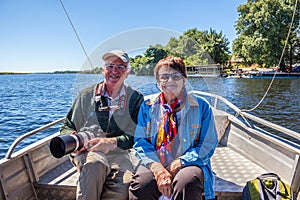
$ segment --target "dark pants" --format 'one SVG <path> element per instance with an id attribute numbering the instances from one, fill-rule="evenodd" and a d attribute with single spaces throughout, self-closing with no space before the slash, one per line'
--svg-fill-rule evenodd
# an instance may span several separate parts
<path id="1" fill-rule="evenodd" d="M 173 180 L 172 185 L 173 190 L 172 199 L 179 200 L 184 199 L 186 200 L 191 199 L 196 200 L 194 199 L 201 200 L 202 198 L 202 194 L 204 190 L 203 183 L 203 174 L 201 168 L 196 166 L 187 166 L 189 167 L 182 168 L 176 175 Z M 157 200 L 162 194 L 159 192 L 156 181 L 154 178 L 153 173 L 147 168 L 139 164 L 137 171 L 133 177 L 133 179 L 129 188 L 129 199 L 132 200 L 140 199 L 141 200 L 153 200 L 153 199 Z"/>

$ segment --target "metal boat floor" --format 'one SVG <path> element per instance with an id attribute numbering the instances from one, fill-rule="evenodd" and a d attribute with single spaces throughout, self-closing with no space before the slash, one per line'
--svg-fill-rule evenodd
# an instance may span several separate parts
<path id="1" fill-rule="evenodd" d="M 215 174 L 216 174 L 215 189 L 218 199 L 229 199 L 240 198 L 243 188 L 248 180 L 250 180 L 266 172 L 265 170 L 229 148 L 223 146 L 219 146 L 216 150 L 212 158 L 212 167 Z M 66 160 L 63 164 L 57 167 L 43 176 L 40 180 L 36 186 L 39 199 L 75 199 L 76 189 L 76 185 L 79 173 L 78 175 L 75 167 L 71 164 L 70 160 Z"/>
<path id="2" fill-rule="evenodd" d="M 264 173 L 267 173 L 267 171 L 238 153 L 225 146 L 218 146 L 211 160 L 212 168 L 216 176 L 215 185 L 215 191 L 218 196 L 226 196 L 230 195 L 237 196 L 241 196 L 243 188 L 248 180 L 254 179 Z"/>
<path id="3" fill-rule="evenodd" d="M 66 161 L 57 167 L 47 173 L 43 176 L 41 178 L 37 184 L 35 184 L 35 186 L 37 193 L 38 199 L 49 200 L 73 199 L 76 199 L 76 186 L 79 174 L 76 167 L 74 167 L 69 159 L 66 160 Z"/>

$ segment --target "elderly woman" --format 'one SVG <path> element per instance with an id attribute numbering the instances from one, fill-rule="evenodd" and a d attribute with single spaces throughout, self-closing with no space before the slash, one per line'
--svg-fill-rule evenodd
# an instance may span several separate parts
<path id="1" fill-rule="evenodd" d="M 187 78 L 185 65 L 182 59 L 177 57 L 168 57 L 159 61 L 154 70 L 156 80 L 161 92 L 151 99 L 145 100 L 140 109 L 138 117 L 138 124 L 135 133 L 135 142 L 134 147 L 141 162 L 137 169 L 129 189 L 129 199 L 157 199 L 161 197 L 166 197 L 174 199 L 195 199 L 200 200 L 204 194 L 205 199 L 210 199 L 214 198 L 214 176 L 211 168 L 210 159 L 213 154 L 218 142 L 211 106 L 205 99 L 187 93 L 185 86 L 186 78 Z"/>

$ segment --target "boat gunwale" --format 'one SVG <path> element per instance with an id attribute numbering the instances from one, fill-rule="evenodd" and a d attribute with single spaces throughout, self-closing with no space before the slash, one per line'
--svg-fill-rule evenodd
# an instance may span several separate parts
<path id="1" fill-rule="evenodd" d="M 207 96 L 215 98 L 212 107 L 216 109 L 217 109 L 218 100 L 222 101 L 224 103 L 236 113 L 235 119 L 237 116 L 241 116 L 245 121 L 245 126 L 247 126 L 250 128 L 254 128 L 249 122 L 247 119 L 250 119 L 282 133 L 286 135 L 294 138 L 300 140 L 300 134 L 294 131 L 275 124 L 273 123 L 263 119 L 250 114 L 244 111 L 243 111 L 236 106 L 225 98 L 219 95 L 214 94 L 206 92 L 193 90 L 188 92 L 190 93 L 188 94 L 194 94 L 203 96 Z M 16 147 L 22 140 L 53 126 L 57 124 L 62 122 L 65 118 L 64 117 L 52 122 L 47 124 L 41 127 L 27 133 L 20 136 L 13 142 L 8 151 L 6 154 L 5 159 L 11 159 L 13 152 Z M 295 153 L 300 154 L 300 149 L 292 148 Z M 151 95 L 147 95 L 150 96 L 155 95 L 157 94 L 153 94 Z M 290 148 L 288 144 L 285 145 Z M 241 120 L 236 120 L 241 122 L 242 124 Z M 49 137 L 54 137 L 53 135 Z M 275 141 L 279 141 L 278 139 Z M 1 163 L 2 158 L 0 162 Z M 27 146 L 28 147 L 31 145 Z"/>
<path id="2" fill-rule="evenodd" d="M 5 157 L 6 159 L 10 159 L 12 154 L 13 154 L 14 150 L 21 141 L 31 136 L 49 128 L 57 124 L 62 122 L 65 118 L 61 118 L 53 122 L 47 124 L 39 128 L 33 130 L 20 136 L 14 140 L 14 141 L 10 146 L 9 150 L 7 152 Z"/>
<path id="3" fill-rule="evenodd" d="M 295 131 L 286 128 L 263 119 L 259 117 L 257 117 L 244 111 L 243 111 L 226 99 L 224 97 L 214 94 L 201 91 L 191 91 L 188 93 L 207 96 L 215 98 L 214 105 L 213 103 L 213 108 L 217 109 L 218 100 L 220 100 L 226 104 L 230 108 L 235 112 L 236 112 L 236 116 L 233 117 L 238 118 L 236 117 L 241 116 L 245 121 L 245 126 L 248 126 L 248 128 L 255 128 L 255 126 L 252 126 L 247 119 L 249 119 L 266 126 L 269 128 L 276 130 L 283 134 L 291 137 L 300 141 L 300 134 Z M 300 149 L 294 149 L 294 151 L 298 154 L 300 154 Z M 241 120 L 237 120 L 240 121 L 241 123 Z"/>
<path id="4" fill-rule="evenodd" d="M 265 139 L 270 141 L 275 144 L 280 146 L 292 152 L 293 153 L 300 155 L 300 148 L 297 148 L 287 143 L 292 143 L 295 145 L 300 146 L 290 141 L 289 141 L 286 139 L 279 136 L 277 136 L 269 132 L 266 132 L 264 129 L 264 132 L 260 131 L 260 127 L 254 126 L 254 129 L 253 127 L 249 127 L 245 124 L 243 123 L 235 117 L 229 115 L 228 117 L 230 121 L 231 121 L 238 124 L 248 131 L 255 135 L 259 136 Z"/>

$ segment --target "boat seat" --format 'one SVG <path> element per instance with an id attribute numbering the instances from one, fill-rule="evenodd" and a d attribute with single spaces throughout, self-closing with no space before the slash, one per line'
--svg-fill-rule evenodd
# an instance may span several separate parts
<path id="1" fill-rule="evenodd" d="M 227 115 L 224 111 L 218 110 L 217 110 L 214 108 L 213 107 L 214 119 L 216 128 L 218 136 L 218 138 L 219 144 L 222 139 L 224 135 L 229 124 L 228 113 Z"/>
<path id="2" fill-rule="evenodd" d="M 213 170 L 216 175 L 215 188 L 216 195 L 218 198 L 218 200 L 223 199 L 240 199 L 241 197 L 243 188 L 247 181 L 252 179 L 266 172 L 266 171 L 257 165 L 229 148 L 225 146 L 219 145 L 216 149 L 211 162 Z M 37 193 L 39 199 L 49 200 L 60 199 L 75 199 L 76 195 L 76 185 L 79 174 L 78 175 L 76 168 L 72 164 L 68 158 L 63 164 L 55 168 L 40 178 L 39 182 L 35 185 Z"/>

